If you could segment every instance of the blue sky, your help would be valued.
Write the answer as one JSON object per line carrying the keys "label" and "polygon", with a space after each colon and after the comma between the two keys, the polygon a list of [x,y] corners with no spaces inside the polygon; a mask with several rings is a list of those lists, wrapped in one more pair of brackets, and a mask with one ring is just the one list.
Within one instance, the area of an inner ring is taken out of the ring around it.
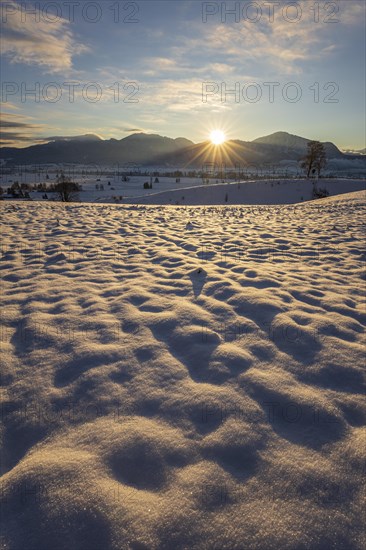
{"label": "blue sky", "polygon": [[[365,2],[361,0],[316,3],[311,0],[292,2],[277,1],[237,2],[165,1],[41,2],[14,2],[2,2],[2,36],[1,45],[3,145],[27,146],[51,137],[95,133],[104,138],[121,138],[136,131],[179,137],[183,136],[196,142],[206,140],[212,129],[223,129],[229,139],[250,140],[280,130],[324,141],[334,141],[340,148],[365,148]],[[225,96],[225,89],[237,92]],[[35,89],[34,95],[25,92]],[[318,4],[319,12],[312,10]]]}

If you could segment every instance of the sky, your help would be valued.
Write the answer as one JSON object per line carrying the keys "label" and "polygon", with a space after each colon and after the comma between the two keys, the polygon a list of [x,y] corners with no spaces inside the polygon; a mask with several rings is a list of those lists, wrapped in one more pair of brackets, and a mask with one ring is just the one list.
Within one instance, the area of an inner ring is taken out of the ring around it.
{"label": "sky", "polygon": [[285,131],[311,139],[333,142],[341,148],[358,150],[365,148],[365,0],[350,0],[334,2],[282,1],[202,2],[198,0],[80,1],[34,2],[2,1],[1,75],[2,145],[24,147],[56,137],[94,133],[105,139],[121,139],[134,132],[154,133],[174,138],[183,137],[199,142],[207,140],[212,130],[223,130],[228,139],[252,140],[277,131]]}

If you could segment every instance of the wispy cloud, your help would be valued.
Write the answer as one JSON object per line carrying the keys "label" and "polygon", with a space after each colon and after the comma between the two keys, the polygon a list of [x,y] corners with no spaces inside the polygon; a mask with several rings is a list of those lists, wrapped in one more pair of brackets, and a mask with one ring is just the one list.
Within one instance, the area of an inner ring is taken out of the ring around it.
{"label": "wispy cloud", "polygon": [[[77,42],[69,26],[69,22],[61,18],[51,23],[42,19],[38,20],[29,16],[24,18],[21,13],[21,5],[14,1],[6,3],[9,8],[6,17],[6,21],[2,26],[1,54],[6,55],[12,63],[20,63],[41,66],[50,73],[68,72],[73,68],[73,57],[90,50],[87,46]],[[35,10],[40,9],[36,5]]]}
{"label": "wispy cloud", "polygon": [[[169,59],[151,59],[151,75],[156,76],[160,73],[166,75],[168,71],[181,73],[189,68],[192,74],[207,74],[207,72],[237,73],[241,76],[254,67],[263,73],[301,74],[304,70],[303,64],[308,61],[323,60],[337,49],[338,27],[351,27],[363,24],[365,16],[365,1],[352,0],[352,2],[341,0],[336,4],[340,10],[332,14],[332,5],[325,11],[324,5],[320,7],[319,23],[314,21],[316,17],[309,7],[309,0],[297,0],[299,20],[293,23],[288,20],[297,18],[295,10],[287,12],[285,18],[279,6],[274,13],[273,21],[269,21],[269,15],[261,17],[258,23],[243,20],[236,23],[230,18],[227,23],[221,23],[220,18],[216,17],[206,23],[198,22],[188,22],[185,33],[177,34],[174,47],[170,49]],[[327,18],[340,23],[324,22]]]}
{"label": "wispy cloud", "polygon": [[353,0],[352,2],[349,0],[339,0],[340,15],[340,19],[343,24],[354,26],[364,26],[365,17],[366,13],[366,5],[364,0]]}
{"label": "wispy cloud", "polygon": [[122,127],[118,127],[115,129],[118,129],[122,131],[122,132],[129,133],[139,133],[144,132],[144,130],[140,128],[136,128]]}
{"label": "wispy cloud", "polygon": [[50,129],[47,125],[34,123],[32,118],[27,116],[10,113],[2,113],[0,124],[0,145],[3,146],[31,145],[37,142],[44,142],[45,139],[38,134],[46,129]]}

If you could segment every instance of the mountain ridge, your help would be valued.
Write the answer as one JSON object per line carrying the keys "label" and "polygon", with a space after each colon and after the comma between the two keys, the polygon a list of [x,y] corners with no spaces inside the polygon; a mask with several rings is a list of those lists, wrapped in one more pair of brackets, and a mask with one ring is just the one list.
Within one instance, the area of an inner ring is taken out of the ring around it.
{"label": "mountain ridge", "polygon": [[[0,158],[7,164],[39,164],[62,163],[87,164],[129,164],[133,163],[141,165],[201,167],[207,163],[231,165],[257,163],[265,164],[276,163],[286,160],[298,161],[304,156],[309,139],[286,132],[279,131],[250,141],[236,140],[227,140],[223,146],[216,146],[208,141],[196,143],[183,137],[173,138],[140,132],[131,134],[119,140],[114,138],[105,140],[95,134],[71,137],[59,136],[46,143],[34,145],[25,148],[5,147],[0,148]],[[328,159],[350,159],[356,156],[342,152],[333,142],[324,142]]]}

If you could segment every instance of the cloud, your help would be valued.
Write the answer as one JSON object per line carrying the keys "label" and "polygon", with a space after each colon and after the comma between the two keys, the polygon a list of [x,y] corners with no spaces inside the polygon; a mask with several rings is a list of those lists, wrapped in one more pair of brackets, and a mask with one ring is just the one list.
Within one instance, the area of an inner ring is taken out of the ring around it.
{"label": "cloud", "polygon": [[[284,12],[280,5],[275,8],[273,21],[270,20],[268,9],[262,8],[262,15],[257,22],[251,22],[243,18],[238,22],[234,22],[234,18],[229,16],[226,23],[222,23],[220,14],[208,19],[207,23],[190,21],[186,26],[186,32],[176,37],[175,46],[170,49],[172,60],[172,71],[187,69],[187,60],[190,60],[190,69],[194,75],[201,71],[202,75],[210,71],[226,73],[234,72],[241,76],[247,71],[256,70],[262,74],[268,73],[299,74],[305,71],[305,62],[323,60],[335,52],[339,38],[339,32],[344,32],[345,27],[353,27],[364,24],[365,12],[365,3],[357,0],[349,1],[339,0],[339,11],[332,14],[333,2],[327,8],[321,4],[319,8],[319,23],[314,22],[315,13],[310,9],[308,0],[297,0],[298,12],[291,8]],[[151,65],[155,75],[159,70],[166,72],[167,66],[158,63]],[[300,20],[294,22],[289,21],[296,18],[297,12]],[[329,20],[339,20],[339,23],[324,22]]]}
{"label": "cloud", "polygon": [[25,123],[8,120],[2,120],[0,123],[0,127],[3,128],[30,128],[33,126]]}
{"label": "cloud", "polygon": [[31,145],[38,142],[42,142],[46,141],[46,138],[40,137],[39,133],[43,131],[48,126],[41,124],[37,124],[33,123],[31,117],[28,117],[11,113],[2,113],[2,117],[0,123],[0,146],[17,146],[21,144]]}
{"label": "cloud", "polygon": [[121,127],[117,129],[119,129],[124,132],[129,133],[140,133],[144,131],[143,129],[137,128],[133,128]]}
{"label": "cloud", "polygon": [[73,56],[89,51],[88,47],[77,42],[68,26],[69,22],[61,17],[51,23],[41,18],[37,20],[35,16],[28,15],[24,18],[21,12],[21,5],[13,1],[5,3],[8,7],[6,14],[6,21],[2,26],[1,54],[9,58],[11,63],[20,63],[44,67],[50,73],[55,73],[69,71],[73,68]]}
{"label": "cloud", "polygon": [[[222,24],[215,27],[206,27],[199,38],[192,39],[186,46],[190,50],[185,52],[186,56],[193,55],[193,51],[207,52],[207,57],[212,58],[216,52],[216,57],[224,57],[226,65],[233,67],[244,75],[246,70],[255,68],[268,72],[299,73],[301,70],[298,63],[321,55],[323,50],[319,33],[315,33],[314,26],[305,25],[301,27],[284,22],[273,26],[269,24],[256,25],[255,27],[242,26],[238,27]],[[220,66],[217,62],[213,67]]]}
{"label": "cloud", "polygon": [[0,141],[1,145],[8,144],[12,143],[16,141],[26,141],[29,139],[25,136],[23,136],[19,133],[11,132],[3,132],[2,130],[1,135],[1,139]]}
{"label": "cloud", "polygon": [[178,51],[177,53],[178,57],[176,60],[163,58],[147,57],[142,60],[142,66],[141,75],[149,77],[163,77],[167,78],[170,74],[176,77],[186,77],[194,75],[192,74],[201,75],[208,72],[219,75],[223,75],[230,74],[234,70],[233,66],[227,63],[210,62],[206,59],[201,62],[197,60],[196,56],[192,56],[190,62],[186,56],[180,56]]}
{"label": "cloud", "polygon": [[[20,108],[20,107],[13,103],[9,101],[7,101],[6,104],[6,108],[8,109],[15,110],[19,110]],[[1,104],[3,102],[0,102],[0,106]]]}
{"label": "cloud", "polygon": [[[144,93],[148,99],[150,109],[160,113],[162,109],[168,114],[181,113],[187,113],[207,111],[207,104],[203,103],[202,96],[202,81],[198,78],[181,78],[179,79],[161,79],[157,82],[151,82],[144,87]],[[214,105],[216,109],[224,111],[230,109],[231,105],[222,104],[219,93],[217,97],[212,99],[210,108]]]}
{"label": "cloud", "polygon": [[342,23],[351,26],[364,26],[365,17],[366,13],[366,5],[364,0],[354,0],[351,2],[348,0],[339,0],[339,13],[338,17]]}
{"label": "cloud", "polygon": [[95,133],[86,132],[81,134],[76,134],[64,136],[59,135],[49,136],[42,138],[42,140],[46,142],[55,141],[68,141],[72,140],[83,141],[97,141],[104,140],[103,136],[99,134]]}

